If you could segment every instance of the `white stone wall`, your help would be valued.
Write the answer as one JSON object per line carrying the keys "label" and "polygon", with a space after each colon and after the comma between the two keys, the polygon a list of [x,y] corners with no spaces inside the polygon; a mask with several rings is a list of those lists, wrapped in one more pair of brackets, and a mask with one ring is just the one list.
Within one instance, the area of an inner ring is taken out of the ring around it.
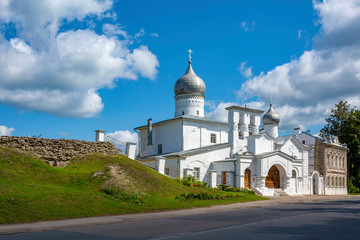
{"label": "white stone wall", "polygon": [[305,142],[305,146],[306,145],[311,147],[311,150],[309,152],[309,170],[311,173],[314,169],[315,161],[315,137],[305,133],[300,133],[302,134],[296,135],[296,136],[301,143]]}
{"label": "white stone wall", "polygon": [[283,152],[291,156],[295,157],[295,159],[302,159],[303,157],[303,150],[299,147],[301,146],[296,146],[298,145],[294,143],[294,139],[293,141],[292,139],[288,141],[279,149]]}
{"label": "white stone wall", "polygon": [[141,146],[140,155],[141,157],[157,155],[158,153],[158,145],[162,143],[162,153],[167,153],[181,151],[182,149],[182,121],[181,120],[177,121],[173,121],[166,123],[158,125],[153,125],[152,134],[152,145],[147,145],[148,135],[147,128],[140,131],[140,142]]}
{"label": "white stone wall", "polygon": [[264,136],[259,137],[255,136],[252,136],[248,137],[248,151],[254,154],[259,154],[267,152],[270,152],[274,150],[273,147],[273,141],[265,138]]}
{"label": "white stone wall", "polygon": [[171,159],[166,159],[165,162],[165,169],[168,169],[169,173],[168,176],[170,176],[174,178],[179,177],[180,175],[178,167],[179,164],[177,163],[179,162],[178,158],[175,158]]}
{"label": "white stone wall", "polygon": [[[228,139],[228,126],[226,125],[215,124],[211,123],[201,122],[190,121],[185,119],[183,129],[183,150],[186,150],[198,148],[221,143],[226,143]],[[211,143],[211,134],[216,134],[216,143]]]}
{"label": "white stone wall", "polygon": [[[200,168],[200,180],[204,182],[209,183],[209,176],[210,170],[214,170],[216,169],[211,169],[211,166],[212,162],[216,162],[217,161],[226,159],[229,156],[230,152],[230,147],[226,147],[226,148],[219,149],[211,151],[200,153],[196,155],[192,155],[187,157],[183,162],[181,165],[181,167],[180,171],[183,171],[183,169],[188,168],[192,169],[196,167]],[[234,167],[232,162],[232,170],[230,171],[234,171]]]}
{"label": "white stone wall", "polygon": [[[234,161],[227,161],[225,162],[215,162],[212,164],[212,168],[217,174],[217,178],[216,185],[222,184],[223,172],[232,173],[234,173],[232,176],[227,175],[227,181],[230,187],[231,186],[235,186],[235,177]],[[234,179],[231,181],[232,183],[232,185],[230,185],[230,182],[228,178],[228,177],[232,177]]]}
{"label": "white stone wall", "polygon": [[183,115],[191,115],[195,116],[204,117],[204,97],[196,95],[185,94],[187,95],[182,95],[177,97],[175,100],[175,117]]}
{"label": "white stone wall", "polygon": [[325,194],[328,195],[347,195],[347,188],[342,188],[338,187],[340,188],[325,188]]}

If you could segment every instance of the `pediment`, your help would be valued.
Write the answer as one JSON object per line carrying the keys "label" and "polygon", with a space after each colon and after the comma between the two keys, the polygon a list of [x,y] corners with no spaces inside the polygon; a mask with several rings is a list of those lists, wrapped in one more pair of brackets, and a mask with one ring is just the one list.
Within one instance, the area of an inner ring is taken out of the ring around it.
{"label": "pediment", "polygon": [[199,160],[195,160],[190,162],[189,163],[189,164],[194,165],[194,164],[201,165],[205,166],[205,163]]}

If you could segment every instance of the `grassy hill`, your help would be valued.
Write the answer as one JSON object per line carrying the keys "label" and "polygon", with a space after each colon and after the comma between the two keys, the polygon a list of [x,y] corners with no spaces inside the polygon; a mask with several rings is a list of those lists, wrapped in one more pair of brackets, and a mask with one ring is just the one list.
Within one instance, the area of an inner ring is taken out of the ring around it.
{"label": "grassy hill", "polygon": [[216,194],[221,196],[225,193],[217,189],[193,187],[188,187],[149,168],[137,162],[122,156],[113,156],[98,154],[93,154],[75,159],[66,168],[55,168],[34,157],[30,154],[10,149],[0,148],[0,223],[7,223],[24,222],[44,220],[119,214],[196,207],[266,199],[251,194],[241,193],[242,197],[227,198],[222,200],[187,200],[175,198],[183,193],[198,194]]}

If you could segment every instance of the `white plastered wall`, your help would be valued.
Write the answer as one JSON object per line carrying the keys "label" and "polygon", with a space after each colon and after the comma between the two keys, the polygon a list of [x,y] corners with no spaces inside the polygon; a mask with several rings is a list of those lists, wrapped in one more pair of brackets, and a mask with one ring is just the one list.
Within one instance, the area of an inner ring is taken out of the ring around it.
{"label": "white plastered wall", "polygon": [[249,136],[248,139],[248,151],[256,155],[259,154],[273,151],[273,141],[265,138],[264,136],[259,137],[257,136]]}
{"label": "white plastered wall", "polygon": [[[185,159],[181,165],[181,167],[180,171],[182,171],[186,168],[194,169],[195,168],[200,168],[200,180],[204,182],[209,183],[209,174],[210,170],[215,170],[217,169],[212,169],[212,162],[216,162],[217,161],[226,159],[229,156],[230,152],[230,147],[225,147],[225,148],[213,150],[211,151],[201,153],[194,155],[189,156]],[[234,166],[232,162],[232,167],[231,171],[234,171]]]}
{"label": "white plastered wall", "polygon": [[[211,145],[222,143],[226,143],[228,140],[228,126],[226,125],[214,124],[202,122],[188,121],[190,120],[184,120],[183,133],[183,150],[187,150],[199,148]],[[216,134],[216,143],[211,143],[211,134]]]}
{"label": "white plastered wall", "polygon": [[141,157],[146,156],[158,155],[158,145],[162,143],[162,153],[167,153],[181,151],[182,149],[182,121],[178,121],[174,121],[167,123],[157,125],[153,125],[152,134],[152,145],[147,145],[148,138],[147,127],[140,131],[140,139],[141,149],[140,153]]}

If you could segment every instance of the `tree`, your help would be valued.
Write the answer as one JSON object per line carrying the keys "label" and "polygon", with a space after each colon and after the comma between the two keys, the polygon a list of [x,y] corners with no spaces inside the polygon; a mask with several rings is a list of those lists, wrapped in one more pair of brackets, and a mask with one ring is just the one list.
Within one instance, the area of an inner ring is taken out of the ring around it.
{"label": "tree", "polygon": [[348,156],[351,157],[360,156],[360,111],[356,109],[356,107],[351,108],[350,104],[345,101],[341,101],[331,110],[331,114],[329,118],[326,118],[326,124],[322,130],[323,133],[338,136],[340,142],[348,144],[349,151]]}
{"label": "tree", "polygon": [[346,143],[349,149],[348,156],[348,168],[349,180],[348,184],[349,188],[349,192],[360,192],[360,126],[360,110],[356,109],[356,107],[351,108],[350,104],[345,101],[340,101],[332,110],[329,118],[326,118],[326,124],[322,130],[323,133],[338,136],[341,143]]}

